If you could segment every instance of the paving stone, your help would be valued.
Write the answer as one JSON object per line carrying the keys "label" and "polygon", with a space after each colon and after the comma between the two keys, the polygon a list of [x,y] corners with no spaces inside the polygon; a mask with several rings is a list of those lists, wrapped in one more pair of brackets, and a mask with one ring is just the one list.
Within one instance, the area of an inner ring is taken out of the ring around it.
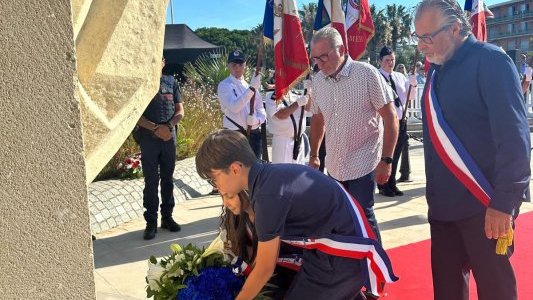
{"label": "paving stone", "polygon": [[111,218],[107,220],[108,225],[109,223],[109,228],[113,228],[117,226],[117,224],[115,220]]}
{"label": "paving stone", "polygon": [[96,222],[100,223],[104,221],[105,219],[105,217],[100,213],[98,214],[97,214],[94,216],[96,221]]}
{"label": "paving stone", "polygon": [[111,218],[111,214],[109,210],[103,210],[101,213],[101,214],[106,221],[110,216]]}

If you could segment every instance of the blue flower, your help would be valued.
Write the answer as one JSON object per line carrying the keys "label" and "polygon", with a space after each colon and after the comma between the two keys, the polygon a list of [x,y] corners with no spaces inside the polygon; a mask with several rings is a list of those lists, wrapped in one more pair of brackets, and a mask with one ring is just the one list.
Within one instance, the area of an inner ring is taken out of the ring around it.
{"label": "blue flower", "polygon": [[230,268],[224,267],[207,267],[202,270],[198,276],[191,276],[186,279],[184,283],[187,287],[179,291],[176,300],[233,300],[243,286],[244,282],[243,278],[235,275]]}

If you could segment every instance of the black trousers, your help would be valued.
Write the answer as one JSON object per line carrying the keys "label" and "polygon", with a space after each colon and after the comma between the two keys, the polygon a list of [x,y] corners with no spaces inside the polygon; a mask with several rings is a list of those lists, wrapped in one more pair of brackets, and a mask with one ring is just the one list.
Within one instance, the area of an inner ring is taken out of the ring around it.
{"label": "black trousers", "polygon": [[409,179],[411,171],[410,167],[409,152],[409,136],[406,132],[406,136],[401,154],[400,165],[399,171],[400,175],[400,178]]}
{"label": "black trousers", "polygon": [[408,139],[406,122],[399,121],[399,132],[397,142],[394,151],[393,156],[393,160],[391,168],[391,174],[387,183],[379,186],[380,189],[389,187],[390,188],[396,187],[396,174],[398,166],[398,163],[404,147],[404,145]]}
{"label": "black trousers", "polygon": [[139,141],[142,156],[141,157],[145,186],[143,192],[143,205],[146,210],[143,215],[147,223],[157,223],[159,199],[158,195],[159,185],[161,186],[161,214],[163,218],[171,217],[175,203],[173,195],[174,184],[173,181],[173,175],[175,167],[176,155],[176,139],[175,130],[173,133],[173,138],[168,141],[161,140],[144,131]]}
{"label": "black trousers", "polygon": [[496,240],[486,238],[484,229],[485,219],[485,213],[477,215],[460,221],[448,222],[430,220],[431,238],[431,258],[434,293],[434,300],[467,300],[469,292],[468,286],[471,269],[477,286],[478,300],[517,300],[517,294],[516,279],[509,259],[513,252],[513,248],[509,248],[507,255],[499,255],[495,254]]}

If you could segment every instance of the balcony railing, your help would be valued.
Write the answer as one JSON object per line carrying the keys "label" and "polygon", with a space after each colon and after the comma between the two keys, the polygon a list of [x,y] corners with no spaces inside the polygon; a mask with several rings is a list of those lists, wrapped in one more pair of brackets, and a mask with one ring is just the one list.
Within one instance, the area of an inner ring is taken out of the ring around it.
{"label": "balcony railing", "polygon": [[526,29],[524,30],[519,30],[500,32],[490,32],[488,38],[490,40],[498,39],[507,38],[532,34],[533,34],[533,29]]}
{"label": "balcony railing", "polygon": [[508,16],[502,16],[489,19],[486,20],[488,26],[489,25],[502,23],[519,20],[526,18],[533,17],[533,11],[521,11],[516,13],[516,14]]}

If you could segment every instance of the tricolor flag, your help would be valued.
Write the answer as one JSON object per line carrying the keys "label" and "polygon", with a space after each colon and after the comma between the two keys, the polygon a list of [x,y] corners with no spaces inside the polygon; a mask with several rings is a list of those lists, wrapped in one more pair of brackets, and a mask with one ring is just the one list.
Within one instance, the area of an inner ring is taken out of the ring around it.
{"label": "tricolor flag", "polygon": [[309,70],[309,61],[297,8],[296,0],[267,0],[266,3],[263,27],[263,34],[266,39],[273,41],[274,49],[275,77],[275,93],[276,101],[278,101],[296,84],[308,74]]}
{"label": "tricolor flag", "polygon": [[342,9],[340,0],[319,0],[316,18],[315,16],[314,30],[317,31],[326,26],[330,26],[336,29],[340,33],[345,47],[347,46],[346,30],[345,25],[345,17],[344,13]]}
{"label": "tricolor flag", "polygon": [[485,8],[483,0],[465,0],[464,10],[470,12],[471,16],[472,31],[475,37],[480,41],[487,41],[486,19],[485,12]]}
{"label": "tricolor flag", "polygon": [[368,42],[374,35],[374,26],[369,7],[368,0],[348,0],[346,8],[346,22],[348,46],[348,53],[352,59],[357,60],[364,54]]}

